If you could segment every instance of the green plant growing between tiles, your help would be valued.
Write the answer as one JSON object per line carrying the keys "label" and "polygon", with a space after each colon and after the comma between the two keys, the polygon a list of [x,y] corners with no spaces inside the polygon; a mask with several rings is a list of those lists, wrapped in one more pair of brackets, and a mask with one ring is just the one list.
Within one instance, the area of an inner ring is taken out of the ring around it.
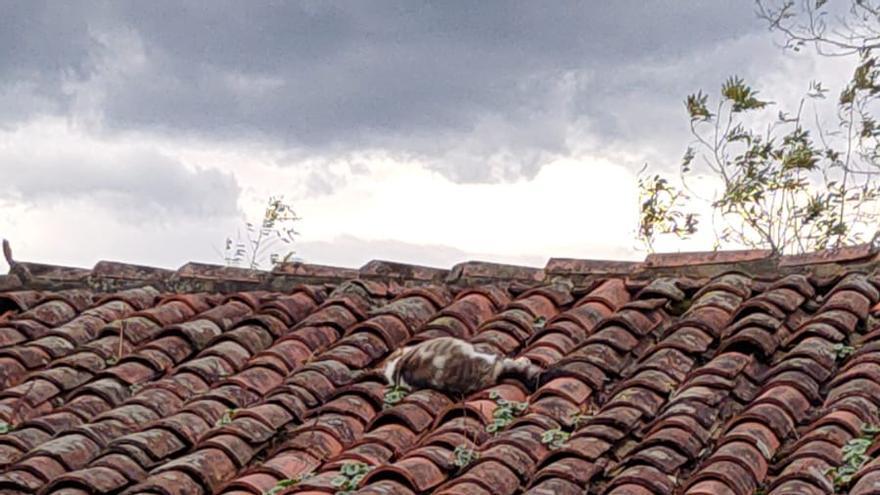
{"label": "green plant growing between tiles", "polygon": [[221,426],[226,425],[231,423],[239,409],[227,409],[223,414],[217,421],[214,426]]}
{"label": "green plant growing between tiles", "polygon": [[453,464],[461,470],[465,468],[479,458],[479,453],[472,448],[463,443],[456,447],[453,452]]}
{"label": "green plant growing between tiles", "polygon": [[279,480],[275,486],[264,492],[262,495],[276,495],[284,491],[284,489],[295,486],[304,480],[311,478],[313,475],[313,473],[309,472],[301,475],[286,479]]}
{"label": "green plant growing between tiles", "polygon": [[595,406],[590,406],[588,407],[582,408],[582,410],[575,412],[570,415],[570,427],[565,428],[567,431],[572,432],[580,427],[581,423],[586,421],[595,415],[596,411]]}
{"label": "green plant growing between tiles", "polygon": [[373,468],[362,462],[345,462],[340,469],[340,474],[335,477],[331,480],[331,485],[339,489],[335,494],[340,495],[351,493],[358,485],[364,477]]}
{"label": "green plant growing between tiles", "polygon": [[506,427],[517,417],[523,414],[528,407],[528,402],[524,402],[510,401],[503,398],[495,391],[490,393],[489,398],[495,401],[497,407],[493,412],[493,422],[486,426],[486,431],[495,434]]}
{"label": "green plant growing between tiles", "polygon": [[871,425],[864,424],[861,428],[861,435],[848,441],[842,448],[842,465],[828,469],[826,473],[834,484],[835,492],[845,491],[849,486],[853,478],[858,471],[869,459],[866,454],[868,449],[872,444],[874,439],[880,431],[880,427]]}
{"label": "green plant growing between tiles", "polygon": [[0,434],[6,434],[10,432],[14,429],[13,425],[9,423],[4,421],[0,421]]}
{"label": "green plant growing between tiles", "polygon": [[832,348],[838,362],[842,362],[850,356],[855,353],[856,350],[855,347],[842,343],[837,343]]}
{"label": "green plant growing between tiles", "polygon": [[553,428],[543,432],[541,439],[542,444],[547,445],[551,450],[555,450],[563,446],[570,436],[570,433],[559,428]]}
{"label": "green plant growing between tiles", "polygon": [[595,411],[591,408],[587,408],[573,413],[569,416],[570,422],[561,427],[545,430],[542,434],[541,440],[542,444],[547,445],[550,450],[555,450],[561,448],[570,437],[573,432],[579,428],[581,423],[586,421],[594,415]]}
{"label": "green plant growing between tiles", "polygon": [[385,392],[383,400],[383,407],[386,408],[393,406],[397,404],[404,399],[407,395],[407,391],[397,385],[388,388]]}

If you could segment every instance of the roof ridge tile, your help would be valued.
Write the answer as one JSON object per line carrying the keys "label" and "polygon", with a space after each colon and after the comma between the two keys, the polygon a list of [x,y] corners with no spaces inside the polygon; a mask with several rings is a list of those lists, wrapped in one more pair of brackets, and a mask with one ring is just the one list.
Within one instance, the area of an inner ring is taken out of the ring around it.
{"label": "roof ridge tile", "polygon": [[371,260],[361,267],[358,272],[361,277],[368,278],[382,278],[403,279],[421,282],[443,282],[449,273],[450,270],[413,264],[381,260]]}
{"label": "roof ridge tile", "polygon": [[772,257],[772,250],[750,249],[748,250],[724,250],[666,253],[652,253],[647,256],[643,266],[647,268],[660,267],[664,268],[711,264],[725,264],[764,260]]}
{"label": "roof ridge tile", "polygon": [[543,281],[545,277],[544,269],[535,267],[482,261],[471,260],[456,264],[450,270],[446,282],[456,282],[461,280],[482,282],[515,280],[539,283]]}
{"label": "roof ridge tile", "polygon": [[307,278],[326,279],[336,279],[341,280],[358,278],[358,270],[355,268],[351,268],[328,265],[308,263],[296,261],[290,261],[277,264],[271,272],[273,276],[277,276],[281,275]]}
{"label": "roof ridge tile", "polygon": [[92,269],[28,262],[15,262],[10,274],[0,276],[0,290],[88,288],[98,292],[107,292],[150,285],[164,291],[188,292],[201,291],[232,292],[257,289],[287,291],[302,283],[323,283],[331,286],[347,280],[384,281],[399,289],[410,284],[444,283],[458,289],[483,284],[507,284],[520,292],[552,280],[581,284],[609,277],[625,278],[632,282],[662,276],[683,277],[702,280],[726,273],[735,272],[765,280],[772,280],[789,274],[803,274],[828,282],[855,270],[867,273],[876,272],[880,264],[880,247],[873,242],[801,254],[776,256],[762,249],[665,253],[651,253],[642,261],[624,261],[566,258],[550,258],[543,268],[472,260],[459,263],[449,269],[383,260],[372,260],[359,269],[299,262],[283,262],[269,270],[254,269],[199,262],[189,262],[175,270],[107,260],[98,261]]}
{"label": "roof ridge tile", "polygon": [[801,266],[828,263],[850,262],[862,260],[876,260],[878,251],[880,247],[873,243],[864,243],[855,245],[827,249],[800,254],[781,256],[779,263],[779,267],[794,266]]}
{"label": "roof ridge tile", "polygon": [[634,272],[639,268],[643,266],[643,262],[633,261],[624,261],[570,258],[550,258],[547,263],[544,269],[545,273],[549,275],[628,275]]}

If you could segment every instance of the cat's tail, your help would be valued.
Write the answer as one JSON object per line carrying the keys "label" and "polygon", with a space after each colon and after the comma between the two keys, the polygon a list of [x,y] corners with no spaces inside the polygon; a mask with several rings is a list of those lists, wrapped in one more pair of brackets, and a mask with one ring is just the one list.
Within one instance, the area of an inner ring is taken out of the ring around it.
{"label": "cat's tail", "polygon": [[530,391],[534,391],[538,387],[540,378],[543,372],[542,368],[532,363],[528,358],[522,357],[515,359],[507,358],[503,359],[499,378],[513,378],[524,384]]}

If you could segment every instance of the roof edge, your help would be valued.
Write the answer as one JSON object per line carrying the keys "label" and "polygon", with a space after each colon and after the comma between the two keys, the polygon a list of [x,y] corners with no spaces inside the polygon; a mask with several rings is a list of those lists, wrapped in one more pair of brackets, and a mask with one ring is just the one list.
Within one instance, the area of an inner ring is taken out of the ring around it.
{"label": "roof edge", "polygon": [[445,284],[464,288],[489,284],[533,286],[564,280],[581,285],[602,278],[619,278],[637,280],[668,276],[702,279],[734,272],[767,279],[793,274],[805,274],[821,279],[833,278],[850,271],[872,273],[880,269],[880,247],[874,242],[795,255],[774,256],[769,250],[740,250],[649,254],[644,261],[622,261],[564,258],[550,258],[543,268],[479,261],[465,261],[447,269],[374,259],[358,269],[298,262],[283,262],[270,271],[193,262],[187,263],[175,270],[102,260],[90,269],[12,260],[8,243],[4,243],[4,251],[11,266],[9,274],[0,276],[0,290],[36,289],[51,290],[83,288],[106,292],[150,285],[160,290],[179,292],[229,292],[243,290],[289,290],[301,284],[334,285],[350,279],[381,280],[404,286]]}

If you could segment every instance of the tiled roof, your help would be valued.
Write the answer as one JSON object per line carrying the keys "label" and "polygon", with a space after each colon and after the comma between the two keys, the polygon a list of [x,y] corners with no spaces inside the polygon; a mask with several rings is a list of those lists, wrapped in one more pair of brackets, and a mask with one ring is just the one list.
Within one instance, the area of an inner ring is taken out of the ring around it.
{"label": "tiled roof", "polygon": [[[554,259],[541,269],[469,261],[446,270],[375,261],[358,270],[290,263],[268,272],[194,264],[173,271],[106,262],[84,269],[13,262],[10,275],[0,276],[0,427],[10,431],[0,435],[0,493],[91,494],[192,494],[335,493],[364,470],[354,494],[720,494],[824,494],[846,489],[829,469],[856,466],[849,494],[880,493],[880,441],[861,428],[880,425],[880,256],[874,246],[866,245],[781,259],[759,251],[651,255],[642,263]],[[445,334],[467,339],[483,350],[529,359],[548,371],[543,384],[534,391],[511,379],[462,399],[422,389],[393,404],[385,402],[386,387],[372,370],[396,347]],[[506,400],[528,403],[519,416]]]}

